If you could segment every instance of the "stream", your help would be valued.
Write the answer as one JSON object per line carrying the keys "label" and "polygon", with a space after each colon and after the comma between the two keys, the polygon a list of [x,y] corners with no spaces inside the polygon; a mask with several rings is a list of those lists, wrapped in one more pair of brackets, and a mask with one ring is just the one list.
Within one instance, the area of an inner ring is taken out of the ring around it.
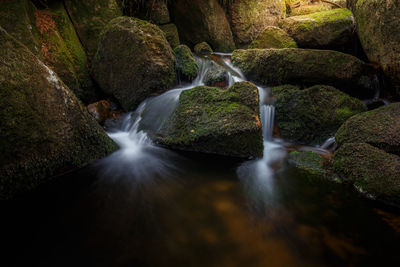
{"label": "stream", "polygon": [[[245,161],[212,155],[173,151],[154,145],[146,132],[159,132],[178,104],[180,92],[204,84],[204,77],[210,65],[210,59],[196,58],[199,64],[199,74],[192,84],[182,85],[159,96],[147,99],[133,112],[128,114],[109,129],[108,134],[121,147],[117,152],[80,170],[60,176],[19,198],[1,203],[1,236],[5,247],[3,260],[6,266],[360,266],[399,266],[400,211],[360,197],[348,186],[310,177],[286,163],[286,143],[273,136],[275,110],[270,89],[259,86],[261,119],[263,126],[264,158]],[[223,65],[229,72],[229,84],[246,80],[242,73],[230,64],[230,54],[218,54]],[[324,153],[331,153],[326,149],[335,144],[332,138],[317,148],[308,148]]]}

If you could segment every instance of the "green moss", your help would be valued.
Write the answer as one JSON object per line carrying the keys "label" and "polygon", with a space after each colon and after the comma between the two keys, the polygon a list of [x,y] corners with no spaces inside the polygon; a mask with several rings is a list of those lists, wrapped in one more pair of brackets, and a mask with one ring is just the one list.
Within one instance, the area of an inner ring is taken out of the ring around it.
{"label": "green moss", "polygon": [[335,133],[338,128],[350,117],[361,112],[366,111],[366,106],[359,100],[351,97],[340,91],[329,86],[318,85],[302,90],[293,86],[273,87],[273,93],[276,97],[276,122],[282,136],[285,140],[306,144],[320,144]]}
{"label": "green moss", "polygon": [[249,46],[249,48],[253,49],[254,48],[260,49],[271,48],[297,48],[297,45],[293,38],[290,37],[286,32],[279,28],[270,26],[270,27],[265,28]]}
{"label": "green moss", "polygon": [[333,166],[335,171],[346,181],[351,182],[360,193],[369,197],[389,202],[393,204],[400,205],[400,157],[385,152],[379,149],[365,143],[348,143],[341,146],[339,150],[335,152]]}
{"label": "green moss", "polygon": [[213,51],[209,44],[205,42],[201,42],[203,43],[196,44],[194,47],[194,52],[199,55],[205,55],[212,54],[213,52]]}
{"label": "green moss", "polygon": [[381,107],[377,109],[359,114],[351,118],[342,125],[335,136],[338,143],[340,145],[347,143],[367,143],[392,153],[400,154],[400,126],[399,122],[400,118],[400,103],[394,103],[390,105]]}
{"label": "green moss", "polygon": [[197,75],[198,70],[199,68],[195,59],[194,58],[190,48],[185,45],[180,45],[174,49],[174,52],[176,60],[176,67],[178,74],[180,78],[181,79],[185,81],[192,81]]}
{"label": "green moss", "polygon": [[328,174],[327,173],[327,172],[324,168],[324,158],[320,155],[314,152],[310,151],[306,151],[298,152],[300,151],[296,151],[289,153],[289,162],[291,163],[298,168],[306,172],[307,174],[315,176],[319,176],[323,177]]}
{"label": "green moss", "polygon": [[186,150],[214,153],[225,155],[244,157],[255,156],[261,156],[263,151],[262,132],[262,127],[259,119],[258,94],[257,87],[247,82],[237,83],[229,89],[221,89],[213,87],[197,87],[183,92],[180,97],[179,105],[175,111],[165,131],[167,135],[159,141],[163,144],[175,148]]}
{"label": "green moss", "polygon": [[180,40],[178,30],[175,24],[165,24],[167,25],[163,25],[159,26],[161,30],[165,33],[167,39],[172,48],[174,48],[180,45]]}

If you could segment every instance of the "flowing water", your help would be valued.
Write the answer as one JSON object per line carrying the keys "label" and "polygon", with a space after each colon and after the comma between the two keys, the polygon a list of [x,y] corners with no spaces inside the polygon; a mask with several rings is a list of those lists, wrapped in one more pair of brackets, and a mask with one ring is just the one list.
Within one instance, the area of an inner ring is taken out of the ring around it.
{"label": "flowing water", "polygon": [[[2,212],[1,233],[3,243],[6,247],[0,261],[1,266],[360,266],[399,266],[400,211],[360,198],[350,187],[329,182],[317,177],[310,177],[299,170],[287,165],[285,143],[273,136],[275,110],[270,88],[259,87],[261,120],[263,124],[264,158],[244,162],[217,156],[174,152],[154,145],[146,132],[159,132],[179,102],[180,92],[203,84],[203,79],[210,63],[208,59],[198,58],[200,68],[198,78],[191,84],[182,86],[145,101],[135,111],[127,115],[108,135],[120,145],[120,149],[110,156],[80,170],[59,177],[28,194],[11,201],[0,202]],[[246,79],[232,64],[228,54],[220,54],[222,64],[229,72],[229,84]],[[334,145],[334,138],[314,150],[322,152]]]}

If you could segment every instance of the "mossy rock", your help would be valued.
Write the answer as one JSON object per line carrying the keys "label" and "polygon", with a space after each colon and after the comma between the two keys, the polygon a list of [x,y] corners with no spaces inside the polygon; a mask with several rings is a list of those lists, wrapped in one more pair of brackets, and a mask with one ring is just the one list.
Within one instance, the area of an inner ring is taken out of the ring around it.
{"label": "mossy rock", "polygon": [[314,152],[310,151],[294,151],[290,153],[289,152],[289,157],[288,159],[290,164],[303,171],[309,175],[313,176],[324,177],[327,175],[327,171],[324,166],[324,162],[326,161],[322,156]]}
{"label": "mossy rock", "polygon": [[240,1],[233,1],[227,8],[227,12],[234,38],[237,47],[243,48],[250,44],[267,26],[278,26],[281,20],[285,17],[286,11],[285,0],[242,0]]}
{"label": "mossy rock", "polygon": [[190,48],[185,45],[179,45],[174,49],[174,53],[176,60],[176,67],[179,79],[182,81],[185,81],[190,82],[196,78],[199,68],[199,67],[190,49]]}
{"label": "mossy rock", "polygon": [[83,1],[79,0],[65,0],[64,2],[67,9],[68,13],[71,18],[80,39],[87,53],[87,54],[90,61],[97,51],[97,46],[100,35],[105,26],[113,19],[122,15],[122,13],[115,0],[87,0]]}
{"label": "mossy rock", "polygon": [[192,47],[196,44],[204,41],[210,44],[214,50],[221,52],[231,52],[235,47],[231,29],[223,9],[218,2],[218,0],[175,0],[171,2],[171,10],[174,22],[178,28],[180,36],[182,42]]}
{"label": "mossy rock", "polygon": [[0,1],[0,24],[6,31],[23,44],[27,47],[36,55],[40,56],[42,51],[41,52],[40,34],[37,28],[35,27],[36,23],[35,13],[36,9],[34,5],[28,0],[15,0],[11,1]]}
{"label": "mossy rock", "polygon": [[277,48],[297,48],[297,45],[293,38],[288,35],[285,31],[277,27],[271,26],[265,28],[262,32],[260,32],[256,39],[252,41],[252,42],[249,46],[250,49],[256,49]]}
{"label": "mossy rock", "polygon": [[0,28],[0,115],[2,119],[0,123],[0,146],[2,150],[0,158],[0,198],[9,198],[16,194],[33,188],[52,176],[71,169],[80,167],[92,161],[103,157],[117,149],[116,145],[106,134],[96,121],[92,118],[74,95],[52,70],[45,65],[23,45]]}
{"label": "mossy rock", "polygon": [[367,143],[391,153],[400,154],[400,103],[392,103],[394,104],[387,105],[374,110],[359,114],[351,118],[342,125],[336,134],[335,137],[339,145],[347,143]]}
{"label": "mossy rock", "polygon": [[[293,8],[289,8],[287,11],[288,16],[295,16],[306,15],[318,12],[327,11],[333,9],[338,8],[338,6],[327,3],[315,1],[316,2],[311,4],[309,0],[296,0],[294,1],[286,1],[288,2],[292,2],[289,4],[292,4],[300,2],[300,6]],[[346,0],[330,0],[330,2],[337,4],[341,7],[344,8],[346,7]]]}
{"label": "mossy rock", "polygon": [[169,43],[172,49],[173,48],[174,48],[181,44],[180,43],[179,33],[177,28],[175,24],[165,24],[167,25],[162,25],[158,27],[164,32]]}
{"label": "mossy rock", "polygon": [[206,86],[219,87],[227,87],[229,84],[229,74],[227,70],[213,61],[211,61],[208,69],[204,77],[204,83]]}
{"label": "mossy rock", "polygon": [[291,48],[283,49],[260,49],[234,50],[232,57],[232,61],[235,66],[239,67],[246,77],[250,80],[261,84],[270,86],[286,84],[300,84],[304,85],[327,84],[347,91],[352,95],[370,96],[374,92],[370,88],[366,88],[360,84],[361,78],[369,78],[364,75],[366,66],[364,62],[353,56],[339,52],[327,50],[318,50]]}
{"label": "mossy rock", "polygon": [[172,50],[164,34],[157,26],[145,21],[136,18],[126,17],[120,17],[111,21],[104,30],[100,39],[98,50],[92,64],[92,73],[94,78],[102,89],[107,93],[113,95],[120,103],[126,111],[134,110],[138,104],[146,98],[152,95],[164,92],[172,87],[175,81],[175,58]]}
{"label": "mossy rock", "polygon": [[306,144],[320,144],[328,138],[334,135],[339,127],[348,119],[354,115],[367,110],[366,106],[360,100],[353,98],[342,92],[330,86],[318,85],[302,90],[294,86],[287,86],[273,87],[273,95],[276,96],[276,118],[276,123],[281,135],[285,140],[297,143]]}
{"label": "mossy rock", "polygon": [[357,191],[370,198],[381,200],[399,206],[400,204],[400,157],[386,152],[380,149],[365,143],[346,143],[335,152],[333,165],[335,172],[339,174],[344,180],[353,184]]}
{"label": "mossy rock", "polygon": [[344,8],[340,9],[336,9],[314,13],[306,15],[289,17],[282,21],[282,28],[295,40],[299,47],[310,48],[315,48],[338,47],[346,44],[350,42],[355,28],[355,20],[351,11],[347,9]]}
{"label": "mossy rock", "polygon": [[249,82],[241,82],[234,85],[228,89],[201,86],[182,92],[179,104],[173,114],[169,124],[165,130],[165,136],[157,141],[162,144],[175,149],[191,151],[211,153],[239,157],[261,157],[263,153],[263,149],[262,126],[260,121],[259,106],[259,97],[257,87]]}
{"label": "mossy rock", "polygon": [[398,91],[393,90],[397,97],[400,98],[400,36],[399,32],[400,26],[400,3],[397,1],[375,0],[359,0],[356,7],[357,25],[357,31],[363,48],[370,61],[377,63],[381,66],[384,72],[398,87]]}
{"label": "mossy rock", "polygon": [[195,45],[194,48],[194,52],[198,55],[208,55],[213,53],[213,51],[210,45],[206,42],[202,42],[200,43]]}
{"label": "mossy rock", "polygon": [[169,12],[167,4],[168,1],[162,0],[148,0],[144,1],[132,0],[125,0],[125,5],[130,6],[135,6],[134,13],[125,14],[123,15],[133,16],[141,19],[146,20],[154,24],[161,25],[169,23],[171,21]]}

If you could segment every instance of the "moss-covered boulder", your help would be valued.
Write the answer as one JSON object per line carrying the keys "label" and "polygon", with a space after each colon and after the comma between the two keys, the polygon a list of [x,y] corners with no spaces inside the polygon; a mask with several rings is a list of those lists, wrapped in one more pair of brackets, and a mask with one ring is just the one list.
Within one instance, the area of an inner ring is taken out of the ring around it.
{"label": "moss-covered boulder", "polygon": [[217,87],[227,87],[229,84],[229,74],[227,70],[213,61],[211,61],[208,69],[204,77],[204,84],[208,86]]}
{"label": "moss-covered boulder", "polygon": [[36,25],[40,33],[41,39],[42,56],[44,63],[52,68],[69,88],[74,92],[76,96],[84,102],[89,103],[95,100],[95,93],[93,85],[87,69],[87,57],[62,2],[57,1],[49,3],[49,8],[45,10],[37,10],[35,15],[36,17]]}
{"label": "moss-covered boulder", "polygon": [[394,104],[387,105],[374,110],[359,114],[351,118],[342,125],[336,134],[335,137],[339,145],[346,143],[367,143],[391,153],[400,154],[400,103],[392,103]]}
{"label": "moss-covered boulder", "polygon": [[96,52],[99,38],[104,27],[113,19],[122,15],[122,13],[115,0],[87,0],[83,1],[79,0],[65,0],[64,2],[70,17],[89,58],[90,60]]}
{"label": "moss-covered boulder", "polygon": [[277,126],[279,128],[282,138],[288,141],[305,144],[320,144],[329,137],[333,136],[339,127],[348,119],[354,115],[367,110],[366,106],[359,100],[351,97],[344,93],[330,86],[318,85],[302,90],[294,86],[286,86],[273,87],[273,94],[276,98],[276,113],[275,117]]}
{"label": "moss-covered boulder", "polygon": [[361,88],[358,92],[360,86],[359,82],[365,70],[365,63],[353,56],[336,51],[287,48],[285,49],[259,49],[237,50],[233,51],[232,60],[233,64],[240,68],[246,77],[251,80],[266,85],[299,84],[311,85],[320,84],[325,84],[332,85],[341,89],[348,88],[349,91],[364,94],[370,93]]}
{"label": "moss-covered boulder", "polygon": [[282,21],[282,28],[292,37],[300,47],[310,48],[337,47],[348,43],[352,38],[355,26],[355,20],[351,11],[347,9],[343,8],[341,9],[336,9],[314,13],[307,15],[289,17]]}
{"label": "moss-covered boulder", "polygon": [[249,82],[241,82],[234,85],[228,89],[221,89],[213,87],[198,87],[185,91],[181,94],[179,104],[172,117],[167,129],[164,137],[159,139],[158,142],[169,147],[182,150],[212,153],[223,155],[242,157],[262,157],[263,149],[262,127],[259,115],[259,99],[257,87]]}
{"label": "moss-covered boulder", "polygon": [[178,28],[180,36],[182,42],[192,47],[196,44],[204,41],[210,44],[214,50],[221,52],[231,52],[235,47],[230,26],[223,9],[218,2],[218,0],[176,0],[171,2],[171,11],[173,14],[174,22]]}
{"label": "moss-covered boulder", "polygon": [[172,24],[168,24],[159,26],[160,29],[164,32],[169,43],[172,48],[174,48],[181,44],[180,43],[179,33],[177,28],[176,25],[171,23]]}
{"label": "moss-covered boulder", "polygon": [[198,55],[208,55],[213,53],[213,51],[209,44],[206,42],[202,42],[200,43],[195,45],[194,48],[194,52]]}
{"label": "moss-covered boulder", "polygon": [[131,8],[126,10],[131,12],[123,15],[132,16],[145,20],[146,20],[154,24],[161,25],[169,23],[171,21],[169,12],[167,4],[168,1],[164,0],[148,0],[144,1],[132,0],[124,0],[124,5]]}
{"label": "moss-covered boulder", "polygon": [[78,167],[105,156],[117,148],[98,124],[87,112],[85,108],[79,104],[78,100],[52,70],[45,65],[24,46],[0,28],[0,117],[0,146],[2,152],[0,156],[0,198],[8,198],[17,193],[31,189],[53,175]]}
{"label": "moss-covered boulder", "polygon": [[330,0],[330,3],[320,1],[300,0],[286,0],[287,6],[287,15],[290,16],[295,16],[306,15],[314,13],[323,11],[327,11],[336,8],[345,8],[346,6],[346,0]]}
{"label": "moss-covered boulder", "polygon": [[179,79],[183,81],[191,82],[197,75],[199,68],[197,63],[190,49],[190,48],[185,45],[178,45],[174,50],[174,52],[176,60],[176,67]]}
{"label": "moss-covered boulder", "polygon": [[325,167],[324,168],[324,163],[326,160],[320,155],[314,152],[310,151],[294,151],[290,153],[289,154],[288,160],[290,164],[301,170],[305,172],[309,175],[315,176],[324,177],[327,175],[327,171]]}
{"label": "moss-covered boulder", "polygon": [[387,202],[400,206],[400,157],[389,153],[365,143],[347,143],[342,146],[335,152],[333,165],[335,172],[339,174],[344,180],[352,183],[359,192],[368,197]]}
{"label": "moss-covered boulder", "polygon": [[357,21],[357,28],[362,46],[370,61],[378,63],[382,68],[386,75],[392,79],[399,86],[397,93],[400,98],[400,36],[399,32],[400,24],[400,4],[398,1],[388,0],[358,0],[356,9]]}
{"label": "moss-covered boulder", "polygon": [[161,93],[171,88],[175,81],[175,59],[171,48],[162,31],[156,26],[146,21],[130,17],[120,17],[111,21],[106,27],[100,39],[98,50],[92,64],[92,73],[94,78],[102,89],[107,93],[113,95],[120,103],[125,110],[133,110],[143,100],[153,94]]}
{"label": "moss-covered boulder", "polygon": [[36,22],[35,14],[36,10],[35,6],[28,0],[14,0],[12,1],[0,1],[0,26],[4,29],[16,39],[26,46],[36,55],[40,55],[41,51],[40,34],[38,30],[35,26]]}
{"label": "moss-covered boulder", "polygon": [[278,48],[297,48],[297,45],[293,38],[288,35],[285,31],[277,27],[272,26],[268,26],[270,27],[267,27],[261,32],[259,34],[252,42],[249,46],[250,49],[257,49]]}
{"label": "moss-covered boulder", "polygon": [[231,1],[232,3],[228,5],[227,12],[231,26],[235,42],[238,47],[245,47],[251,43],[266,26],[277,26],[281,19],[285,17],[286,11],[285,0],[242,0],[240,1]]}

